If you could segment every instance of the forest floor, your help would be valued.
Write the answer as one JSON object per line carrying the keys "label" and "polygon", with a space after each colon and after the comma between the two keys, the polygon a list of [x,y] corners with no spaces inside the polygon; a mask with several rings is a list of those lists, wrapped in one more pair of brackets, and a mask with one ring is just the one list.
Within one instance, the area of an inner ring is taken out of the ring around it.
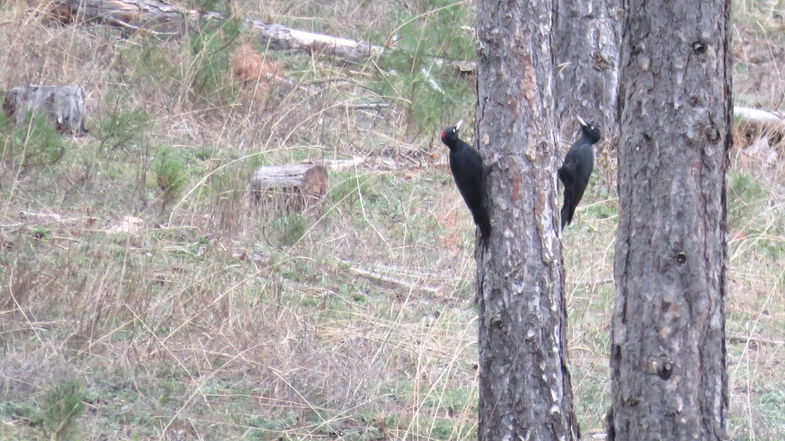
{"label": "forest floor", "polygon": [[[0,82],[3,89],[25,84],[80,84],[86,92],[89,135],[64,139],[37,125],[17,129],[0,120],[0,376],[0,440],[223,440],[390,439],[465,440],[477,438],[476,308],[474,302],[474,227],[450,175],[438,129],[473,113],[473,79],[434,73],[447,94],[434,94],[428,79],[413,69],[392,71],[374,63],[347,65],[322,57],[268,50],[258,45],[251,32],[230,21],[205,26],[179,38],[163,38],[96,25],[55,25],[27,2],[4,2],[0,7]],[[785,148],[781,136],[737,127],[728,181],[729,259],[726,307],[731,440],[784,440],[785,430]],[[605,155],[573,223],[563,236],[569,316],[569,349],[576,408],[585,439],[601,439],[609,397],[608,347],[613,293],[613,258],[618,205],[611,148],[601,145]],[[458,54],[474,48],[470,35],[442,35],[433,20],[459,19],[471,27],[473,14],[464,3],[441,1],[269,1],[233,0],[238,15],[344,37],[406,45],[419,41],[453,47]],[[785,8],[782,1],[734,1],[734,99],[738,105],[781,110],[785,96]],[[349,169],[330,171],[327,196],[303,212],[281,208],[282,194],[255,203],[248,195],[248,181],[256,166],[356,157],[364,161]],[[261,92],[239,82],[230,72],[247,58],[279,73]]]}

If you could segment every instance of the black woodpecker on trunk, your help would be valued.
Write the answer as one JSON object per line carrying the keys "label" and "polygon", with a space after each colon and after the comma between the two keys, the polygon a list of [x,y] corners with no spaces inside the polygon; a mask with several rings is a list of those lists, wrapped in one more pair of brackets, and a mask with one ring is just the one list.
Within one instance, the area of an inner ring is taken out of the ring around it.
{"label": "black woodpecker on trunk", "polygon": [[484,164],[481,155],[473,148],[458,137],[458,131],[463,121],[461,119],[456,125],[446,128],[441,135],[442,142],[450,148],[449,158],[450,168],[457,186],[472,215],[474,222],[480,229],[483,245],[487,245],[491,230],[490,222],[485,201],[486,182],[488,169]]}
{"label": "black woodpecker on trunk", "polygon": [[563,165],[558,169],[558,176],[564,186],[564,204],[561,211],[561,229],[572,222],[575,210],[581,199],[588,184],[593,167],[594,158],[593,145],[601,139],[600,129],[591,123],[586,123],[582,118],[578,117],[582,132],[581,137],[573,144],[565,157]]}

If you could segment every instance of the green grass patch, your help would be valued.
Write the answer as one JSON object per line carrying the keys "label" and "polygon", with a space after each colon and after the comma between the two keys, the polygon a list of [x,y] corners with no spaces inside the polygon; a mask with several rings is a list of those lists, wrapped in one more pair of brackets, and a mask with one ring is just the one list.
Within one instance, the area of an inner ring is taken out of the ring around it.
{"label": "green grass patch", "polygon": [[56,385],[48,391],[44,397],[40,412],[36,419],[47,438],[54,441],[65,441],[78,439],[77,434],[77,422],[85,408],[84,402],[86,395],[84,385],[79,380],[67,380]]}
{"label": "green grass patch", "polygon": [[4,114],[0,113],[0,141],[2,145],[0,152],[0,160],[18,164],[24,168],[38,166],[48,166],[57,163],[64,155],[69,143],[53,128],[49,126],[45,116],[29,113],[24,124],[17,125],[8,119]]}
{"label": "green grass patch", "polygon": [[743,172],[731,173],[728,191],[729,200],[728,207],[730,223],[738,228],[741,223],[746,221],[750,216],[754,216],[759,210],[764,202],[769,197],[769,192],[762,182],[750,175]]}
{"label": "green grass patch", "polygon": [[474,60],[474,43],[471,32],[460,31],[460,23],[470,24],[466,5],[448,0],[422,0],[408,8],[396,5],[391,11],[395,18],[394,23],[401,23],[387,39],[395,38],[395,50],[385,52],[378,64],[383,69],[375,86],[380,94],[397,99],[407,110],[409,124],[420,133],[431,132],[440,128],[448,121],[454,122],[470,115],[474,101],[472,82],[462,78],[455,67],[445,64],[442,60]]}

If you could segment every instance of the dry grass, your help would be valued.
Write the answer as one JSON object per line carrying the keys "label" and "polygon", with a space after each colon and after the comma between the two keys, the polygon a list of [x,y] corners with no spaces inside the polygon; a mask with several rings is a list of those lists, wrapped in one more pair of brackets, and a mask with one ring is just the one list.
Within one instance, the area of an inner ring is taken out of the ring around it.
{"label": "dry grass", "polygon": [[[366,87],[374,66],[336,66],[328,60],[255,49],[263,60],[277,63],[282,75],[264,104],[244,94],[228,68],[228,54],[193,52],[189,41],[121,35],[100,27],[50,26],[21,3],[0,8],[0,81],[5,88],[25,83],[80,83],[87,92],[90,136],[69,142],[67,155],[52,167],[19,167],[12,159],[0,166],[0,440],[49,438],[42,429],[45,401],[66,379],[86,386],[87,408],[77,421],[78,440],[473,439],[476,425],[476,310],[473,295],[472,224],[446,170],[444,150],[430,135],[411,138],[405,129],[406,113],[397,106],[378,110],[357,109],[349,104],[386,101]],[[730,265],[727,310],[731,380],[731,440],[779,440],[785,437],[785,203],[781,165],[762,165],[760,155],[736,150],[730,179]],[[596,184],[565,237],[573,380],[583,432],[602,432],[601,419],[610,402],[607,363],[617,200]],[[322,205],[302,214],[279,215],[255,208],[246,196],[250,173],[258,165],[362,156],[367,159],[357,170],[330,172],[330,189]],[[390,28],[385,2],[236,2],[238,13],[314,30],[359,38]],[[152,170],[160,151],[175,152],[188,179],[173,202],[165,205]],[[227,55],[216,88],[200,88],[206,59]],[[772,138],[768,147],[783,155],[782,141]],[[773,102],[775,97],[749,96],[749,101]],[[740,22],[744,36],[754,31]]]}

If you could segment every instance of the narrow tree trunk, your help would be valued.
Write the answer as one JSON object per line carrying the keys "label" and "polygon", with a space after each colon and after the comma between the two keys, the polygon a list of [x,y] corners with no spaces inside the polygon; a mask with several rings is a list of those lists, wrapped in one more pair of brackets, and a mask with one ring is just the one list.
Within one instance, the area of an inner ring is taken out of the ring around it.
{"label": "narrow tree trunk", "polygon": [[698,3],[662,1],[626,0],[621,62],[619,172],[620,217],[615,260],[616,297],[613,321],[611,362],[613,403],[609,420],[611,439],[623,440],[726,440],[727,386],[724,311],[726,248],[726,202],[725,177],[731,140],[731,74],[728,0],[709,0]]}
{"label": "narrow tree trunk", "polygon": [[558,0],[554,20],[554,43],[556,111],[562,135],[574,135],[577,131],[576,114],[600,127],[606,140],[613,145],[618,134],[616,111],[619,76],[619,46],[621,38],[621,0]]}
{"label": "narrow tree trunk", "polygon": [[558,163],[552,84],[553,71],[550,42],[553,1],[511,2],[501,7],[496,1],[479,1],[477,31],[479,39],[478,70],[477,146],[491,168],[488,185],[489,207],[493,228],[489,248],[478,251],[478,277],[480,384],[479,439],[488,441],[511,440],[571,440],[577,438],[577,426],[573,411],[570,378],[567,370],[566,317],[560,240],[557,235],[556,172]]}

